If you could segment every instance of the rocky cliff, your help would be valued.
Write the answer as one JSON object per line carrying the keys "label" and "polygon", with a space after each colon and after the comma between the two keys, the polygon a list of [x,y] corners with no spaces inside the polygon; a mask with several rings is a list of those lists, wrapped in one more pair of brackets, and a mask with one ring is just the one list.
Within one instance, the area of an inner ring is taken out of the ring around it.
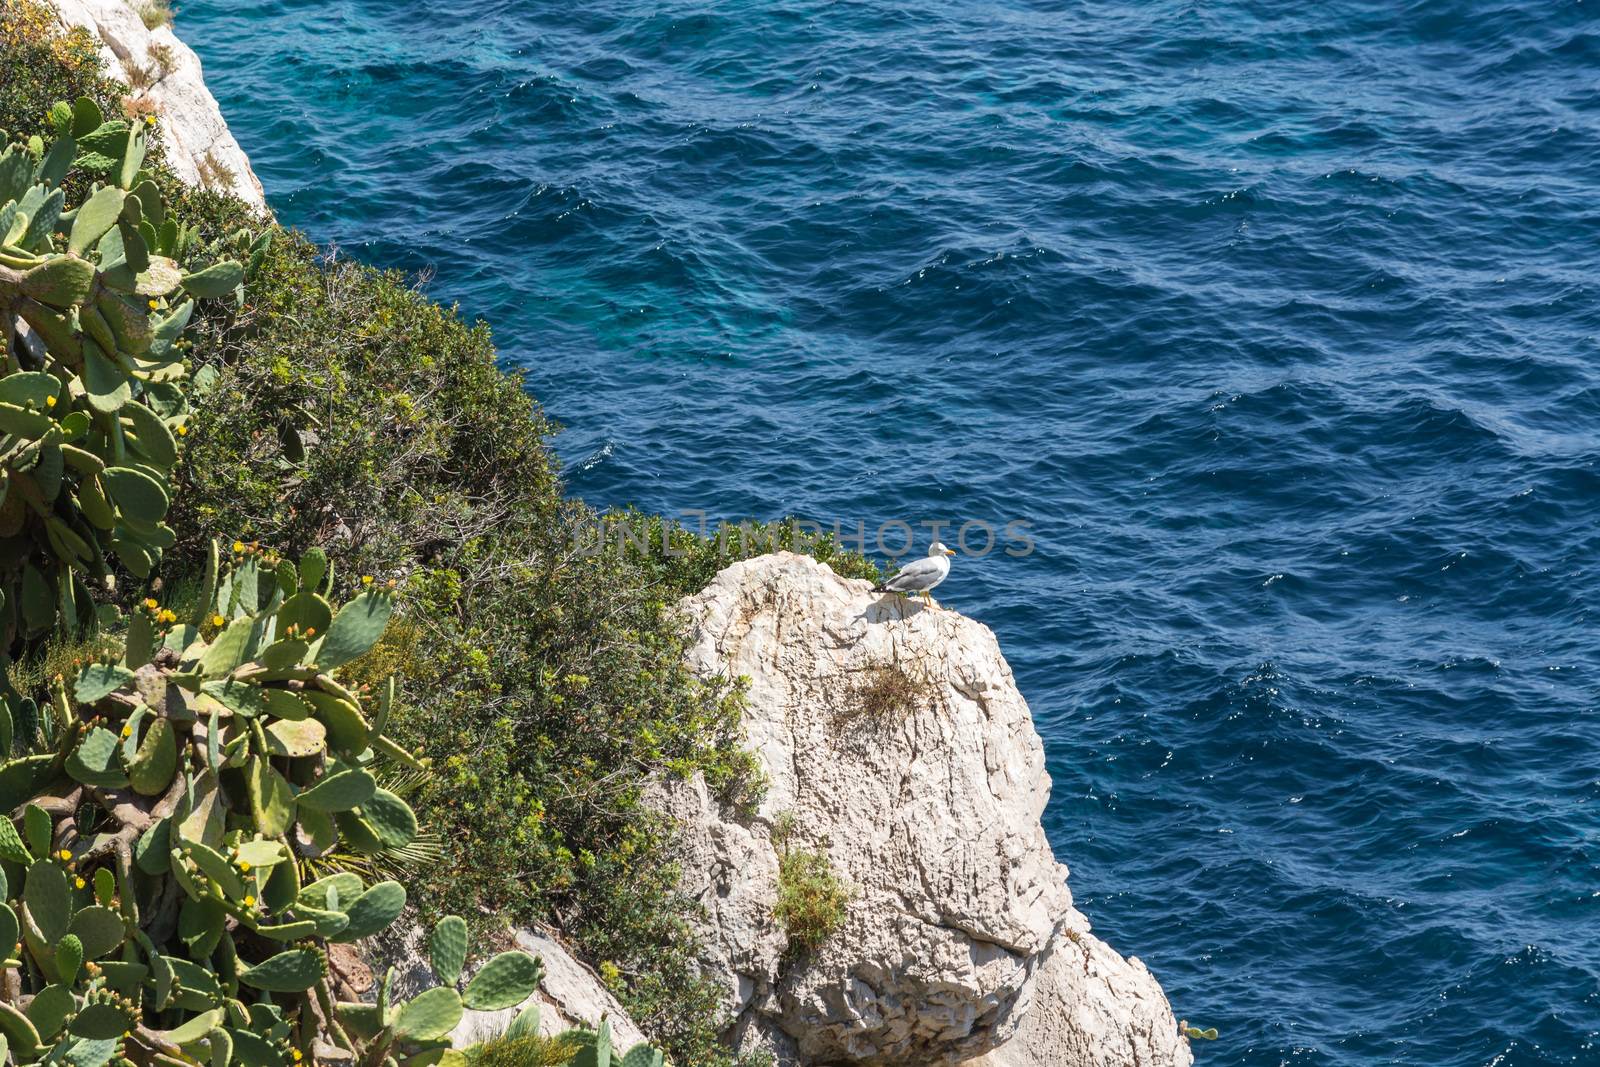
{"label": "rocky cliff", "polygon": [[163,23],[149,28],[141,14],[128,0],[53,0],[62,22],[67,27],[82,27],[100,42],[106,72],[130,86],[129,103],[140,112],[154,114],[160,120],[169,163],[181,179],[194,186],[228,192],[259,208],[266,209],[264,192],[247,158],[224,121],[216,101],[205,84],[198,56]]}
{"label": "rocky cliff", "polygon": [[[873,595],[867,582],[845,580],[809,557],[781,553],[734,564],[681,606],[693,635],[690,662],[702,674],[748,678],[747,735],[770,782],[764,801],[754,814],[725,810],[698,780],[660,783],[657,803],[682,821],[684,886],[703,906],[704,967],[723,987],[728,1034],[742,1049],[770,1051],[780,1065],[845,1064],[915,1067],[963,1062],[982,1067],[1187,1067],[1192,1059],[1158,983],[1146,968],[1100,941],[1077,909],[1038,821],[1050,792],[1041,743],[992,632],[955,612]],[[171,164],[192,185],[226,190],[264,209],[262,188],[204,84],[198,58],[162,24],[150,29],[127,0],[56,0],[63,22],[96,35],[110,69],[130,82],[134,107],[159,114]],[[515,938],[544,959],[548,977],[540,992],[546,1032],[607,1017],[625,1047],[643,1038],[596,976],[549,934],[525,929]],[[813,946],[800,946],[776,916],[785,857],[802,851],[825,862],[847,897],[836,924]],[[503,1025],[507,1014],[466,1018],[456,1036],[464,1044]]]}
{"label": "rocky cliff", "polygon": [[[723,982],[732,1033],[743,1048],[768,1050],[783,1064],[924,1065],[973,1061],[993,1067],[1180,1067],[1192,1061],[1165,997],[1149,970],[1098,940],[1076,908],[1039,822],[1049,791],[1041,741],[991,630],[953,611],[873,594],[868,582],[843,579],[810,557],[781,553],[734,564],[682,606],[694,633],[690,659],[700,673],[749,679],[746,730],[771,783],[759,811],[747,819],[719,808],[699,781],[666,785],[662,803],[683,822],[685,887],[704,904],[705,966]],[[841,925],[815,949],[797,951],[773,916],[781,888],[780,859],[793,848],[822,854],[850,894]]]}

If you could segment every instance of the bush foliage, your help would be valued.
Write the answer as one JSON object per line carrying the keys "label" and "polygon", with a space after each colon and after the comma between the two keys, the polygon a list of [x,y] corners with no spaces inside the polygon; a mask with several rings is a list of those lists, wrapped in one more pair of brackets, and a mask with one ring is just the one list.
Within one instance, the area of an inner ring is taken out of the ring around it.
{"label": "bush foliage", "polygon": [[780,849],[777,899],[773,908],[774,917],[783,927],[788,939],[787,952],[791,957],[816,950],[843,924],[852,892],[833,870],[826,854],[817,850],[795,847],[796,823],[791,813],[785,813],[777,819],[773,832],[774,842]]}

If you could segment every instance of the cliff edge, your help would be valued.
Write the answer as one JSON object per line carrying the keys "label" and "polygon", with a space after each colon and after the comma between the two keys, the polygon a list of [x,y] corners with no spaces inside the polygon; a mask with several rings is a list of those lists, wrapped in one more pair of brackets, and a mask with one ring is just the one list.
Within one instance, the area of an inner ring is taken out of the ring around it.
{"label": "cliff edge", "polygon": [[[1096,939],[1072,898],[1039,821],[1050,790],[1042,744],[992,631],[956,612],[870,592],[870,582],[844,579],[810,557],[781,552],[734,564],[681,605],[692,627],[691,663],[699,673],[749,679],[745,729],[770,783],[759,811],[747,819],[721,809],[700,780],[666,784],[659,803],[683,823],[684,888],[704,905],[704,966],[723,983],[731,1034],[743,1050],[766,1049],[782,1064],[850,1063],[902,1067],[973,1061],[991,1067],[1184,1067],[1192,1061],[1165,997],[1150,971]],[[782,858],[793,849],[823,856],[848,895],[840,924],[814,948],[797,947],[774,916],[782,888]]]}
{"label": "cliff edge", "polygon": [[199,58],[164,22],[151,28],[128,0],[52,0],[64,27],[81,27],[101,42],[101,52],[107,74],[130,85],[129,102],[135,110],[156,115],[162,124],[162,138],[167,150],[167,161],[180,179],[191,186],[229,193],[266,212],[265,193],[246,156],[224,121],[217,103],[205,83]]}

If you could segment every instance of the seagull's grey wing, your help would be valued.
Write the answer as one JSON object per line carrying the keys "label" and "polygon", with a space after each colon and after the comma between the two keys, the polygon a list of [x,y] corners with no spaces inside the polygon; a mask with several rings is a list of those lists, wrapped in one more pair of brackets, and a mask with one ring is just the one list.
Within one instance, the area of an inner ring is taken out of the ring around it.
{"label": "seagull's grey wing", "polygon": [[916,592],[928,588],[942,576],[938,558],[926,557],[908,564],[893,577],[885,582],[883,587],[889,591],[900,592]]}

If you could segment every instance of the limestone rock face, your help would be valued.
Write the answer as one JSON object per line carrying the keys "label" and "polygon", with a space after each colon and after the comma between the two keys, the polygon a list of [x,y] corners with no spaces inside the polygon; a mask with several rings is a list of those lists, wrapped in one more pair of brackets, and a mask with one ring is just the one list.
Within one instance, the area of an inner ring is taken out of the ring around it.
{"label": "limestone rock face", "polygon": [[[1125,959],[1088,933],[1039,823],[1050,790],[1041,741],[991,630],[957,613],[872,594],[868,582],[843,579],[810,557],[780,553],[733,564],[682,606],[692,626],[691,664],[700,674],[749,678],[745,730],[771,782],[758,814],[744,821],[722,810],[700,781],[664,784],[660,804],[684,823],[684,887],[705,906],[706,971],[722,981],[732,1033],[742,1049],[767,1048],[783,1064],[851,1063],[906,1067],[963,1062],[991,1052],[990,1067],[1185,1067],[1191,1058],[1159,986],[1142,964]],[[787,935],[772,918],[783,848],[822,852],[852,893],[842,926],[814,952],[786,955]]]}
{"label": "limestone rock face", "polygon": [[1186,1041],[1177,1034],[1169,1005],[1154,977],[1137,958],[1126,959],[1088,932],[1088,922],[1074,910],[1037,976],[1032,1005],[1024,1014],[1015,1035],[994,1052],[967,1063],[967,1067],[1040,1067],[1062,1064],[1072,1067],[1123,1067],[1130,1064],[1147,1065],[1187,1064],[1192,1062]]}
{"label": "limestone rock face", "polygon": [[159,117],[168,161],[180,179],[192,186],[230,193],[265,211],[265,195],[247,157],[224,122],[217,102],[205,84],[199,58],[165,24],[150,30],[129,0],[53,0],[63,25],[83,28],[100,41],[107,72],[130,85],[134,102]]}

